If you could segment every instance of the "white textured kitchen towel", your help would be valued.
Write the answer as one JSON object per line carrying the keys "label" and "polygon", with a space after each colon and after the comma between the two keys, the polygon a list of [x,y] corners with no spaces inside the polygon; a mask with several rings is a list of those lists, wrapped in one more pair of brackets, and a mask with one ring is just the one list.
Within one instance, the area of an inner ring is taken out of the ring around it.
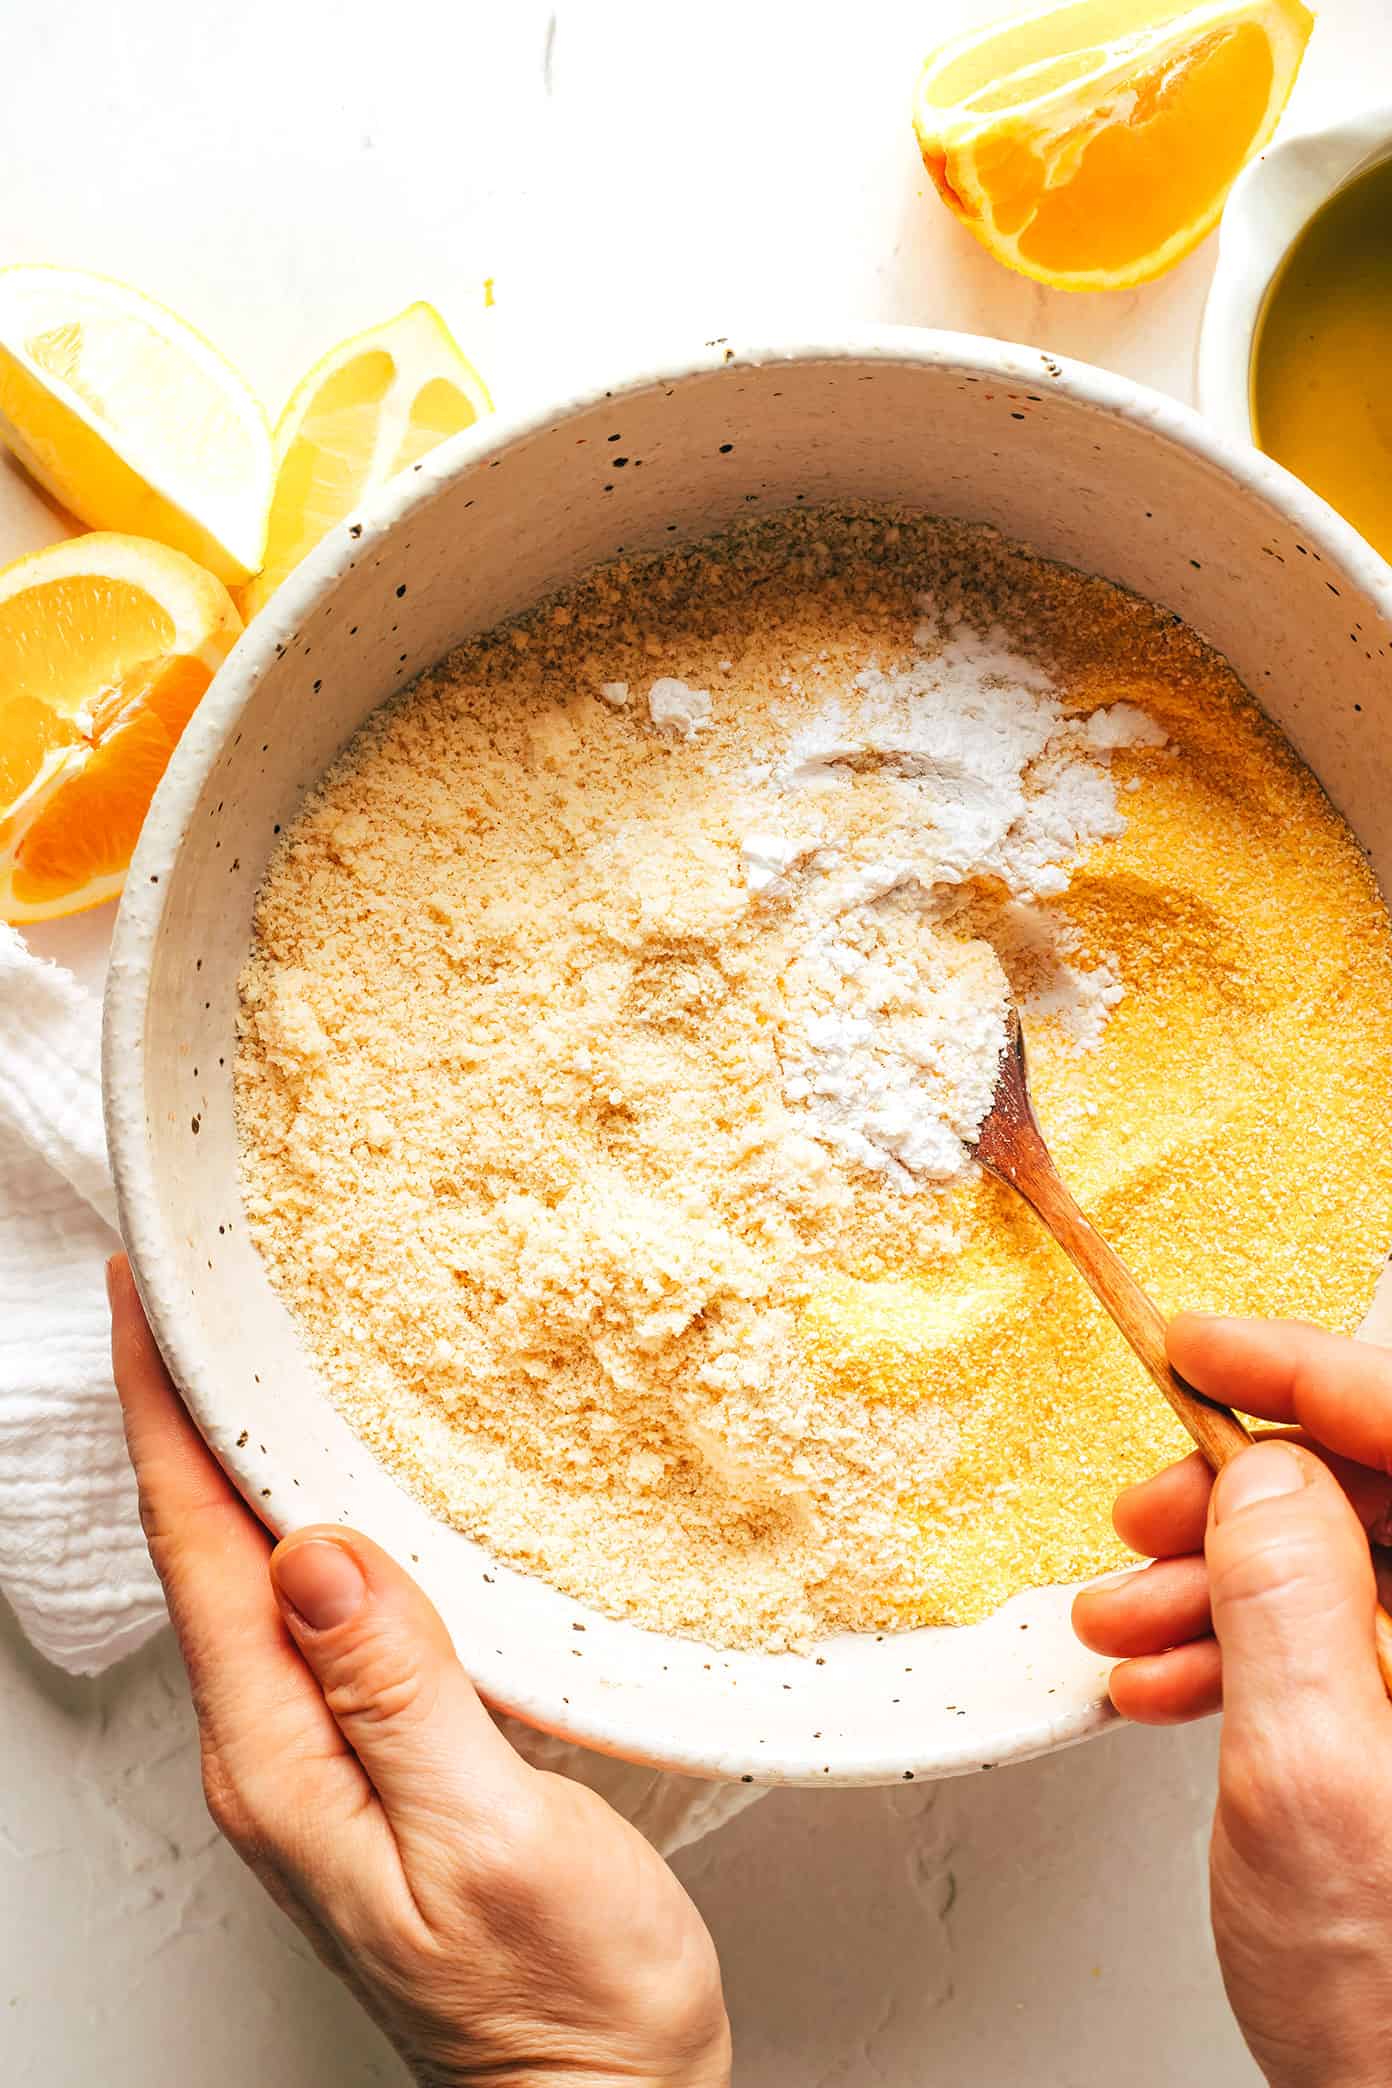
{"label": "white textured kitchen towel", "polygon": [[33,957],[17,934],[0,926],[0,1584],[38,1650],[73,1673],[95,1673],[146,1640],[164,1620],[163,1603],[145,1551],[109,1368],[103,1263],[118,1244],[102,1127],[99,1086],[100,1005],[66,971]]}
{"label": "white textured kitchen towel", "polygon": [[[96,1674],[143,1643],[166,1622],[163,1601],[146,1553],[109,1365],[104,1262],[118,1244],[100,1104],[100,1004],[69,972],[34,955],[16,933],[0,923],[0,1584],[27,1635],[44,1655],[73,1674]],[[759,1794],[748,1786],[707,1783],[626,1765],[549,1739],[506,1719],[508,1735],[539,1766],[562,1770],[596,1787],[667,1854],[711,1831]]]}

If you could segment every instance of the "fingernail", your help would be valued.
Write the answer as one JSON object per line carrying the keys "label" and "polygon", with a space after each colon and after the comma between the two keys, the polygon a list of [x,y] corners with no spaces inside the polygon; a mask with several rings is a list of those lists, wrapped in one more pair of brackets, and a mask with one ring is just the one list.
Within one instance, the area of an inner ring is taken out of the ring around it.
{"label": "fingernail", "polygon": [[311,1630],[326,1631],[343,1625],[357,1613],[366,1595],[366,1580],[355,1558],[346,1547],[329,1539],[310,1539],[276,1551],[271,1565],[278,1591]]}
{"label": "fingernail", "polygon": [[1257,1502],[1298,1491],[1308,1482],[1302,1456],[1286,1444],[1274,1441],[1258,1444],[1241,1452],[1218,1476],[1213,1495],[1214,1521],[1223,1521]]}
{"label": "fingernail", "polygon": [[114,1294],[113,1281],[117,1256],[113,1254],[105,1263],[104,1271],[106,1291],[109,1308],[114,1307]]}

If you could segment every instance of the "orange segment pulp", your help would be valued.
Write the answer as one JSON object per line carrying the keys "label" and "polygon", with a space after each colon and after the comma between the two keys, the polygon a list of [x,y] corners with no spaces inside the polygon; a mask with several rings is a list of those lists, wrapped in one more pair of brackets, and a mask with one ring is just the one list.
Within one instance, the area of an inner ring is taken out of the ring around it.
{"label": "orange segment pulp", "polygon": [[97,533],[59,544],[0,571],[0,918],[22,923],[80,910],[118,893],[146,812],[177,739],[242,626],[224,586],[186,557],[144,539]]}

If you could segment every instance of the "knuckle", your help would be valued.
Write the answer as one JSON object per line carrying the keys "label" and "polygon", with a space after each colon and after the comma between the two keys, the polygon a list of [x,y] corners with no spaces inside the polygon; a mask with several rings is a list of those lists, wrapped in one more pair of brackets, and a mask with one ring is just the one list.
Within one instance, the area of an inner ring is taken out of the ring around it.
{"label": "knuckle", "polygon": [[202,1759],[202,1782],[206,1807],[217,1831],[253,1869],[270,1868],[275,1853],[276,1839],[264,1791],[259,1790],[255,1780],[237,1775],[221,1753],[205,1748]]}
{"label": "knuckle", "polygon": [[214,1825],[225,1840],[241,1851],[259,1839],[257,1828],[253,1821],[250,1807],[222,1757],[205,1750],[202,1760],[202,1783],[205,1802]]}
{"label": "knuckle", "polygon": [[230,1517],[239,1522],[245,1511],[218,1486],[199,1498],[181,1501],[177,1513],[170,1511],[158,1474],[147,1471],[141,1475],[138,1491],[139,1519],[149,1554],[167,1594],[175,1594],[189,1564],[196,1558],[205,1541],[214,1541]]}
{"label": "knuckle", "polygon": [[138,1508],[142,1532],[151,1550],[162,1540],[163,1532],[156,1505],[147,1488],[142,1484],[139,1489]]}
{"label": "knuckle", "polygon": [[1286,1780],[1284,1773],[1278,1766],[1273,1749],[1267,1745],[1235,1740],[1225,1733],[1220,1774],[1220,1793],[1225,1812],[1236,1821],[1269,1819],[1272,1802]]}
{"label": "knuckle", "polygon": [[321,1681],[325,1700],[334,1717],[341,1722],[361,1726],[409,1727],[428,1721],[438,1698],[438,1684],[428,1669],[405,1648],[387,1638],[368,1636],[346,1651]]}
{"label": "knuckle", "polygon": [[[1366,1839],[1367,1821],[1378,1806],[1357,1763],[1306,1730],[1299,1729],[1234,1740],[1225,1734],[1220,1781],[1221,1809],[1230,1834],[1239,1847],[1261,1852],[1264,1863],[1282,1848],[1289,1853],[1321,1847],[1348,1852]],[[1318,1791],[1319,1804],[1311,1805],[1311,1793]]]}
{"label": "knuckle", "polygon": [[155,1496],[147,1485],[142,1483],[139,1488],[138,1501],[139,1520],[150,1558],[162,1583],[168,1583],[175,1561],[175,1551],[172,1533],[168,1519],[162,1512]]}
{"label": "knuckle", "polygon": [[476,1823],[468,1845],[467,1866],[469,1888],[474,1898],[494,1913],[517,1923],[533,1913],[548,1889],[555,1856],[554,1836],[542,1805],[523,1791],[494,1802]]}
{"label": "knuckle", "polygon": [[1308,1412],[1328,1382],[1329,1370],[1327,1359],[1312,1347],[1306,1331],[1295,1337],[1293,1354],[1289,1369],[1289,1385],[1290,1403],[1296,1415]]}
{"label": "knuckle", "polygon": [[1302,1831],[1300,1784],[1293,1780],[1294,1765],[1287,1751],[1266,1747],[1226,1751],[1220,1785],[1220,1813],[1230,1840],[1238,1851],[1261,1865],[1277,1847],[1292,1848],[1291,1833]]}
{"label": "knuckle", "polygon": [[1244,1531],[1242,1543],[1211,1547],[1209,1563],[1214,1604],[1240,1607],[1289,1599],[1298,1594],[1314,1603],[1325,1600],[1329,1576],[1327,1555],[1321,1532],[1293,1525],[1290,1518],[1271,1518],[1271,1526],[1259,1534]]}

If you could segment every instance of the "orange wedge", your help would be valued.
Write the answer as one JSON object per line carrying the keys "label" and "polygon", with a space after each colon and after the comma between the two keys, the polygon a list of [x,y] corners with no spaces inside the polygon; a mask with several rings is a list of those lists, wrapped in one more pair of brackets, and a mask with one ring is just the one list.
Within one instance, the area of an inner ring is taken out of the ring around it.
{"label": "orange wedge", "polygon": [[249,622],[284,579],[330,529],[375,489],[492,409],[487,388],[432,306],[419,301],[376,328],[345,340],[316,363],[298,385],[276,427],[274,442],[275,478],[263,568],[240,592],[241,611]]}
{"label": "orange wedge", "polygon": [[143,538],[97,532],[59,544],[0,569],[0,918],[15,923],[35,922],[93,906],[118,894],[152,796],[183,728],[243,626],[223,584],[182,554]]}
{"label": "orange wedge", "polygon": [[1085,290],[1129,287],[1157,276],[1189,252],[1215,226],[1232,183],[1247,161],[1267,144],[1287,103],[1313,23],[1301,0],[1206,0],[1181,6],[1164,0],[1068,0],[954,39],[929,58],[919,81],[913,118],[925,163],[942,199],[994,256],[1015,270],[1054,287]]}
{"label": "orange wedge", "polygon": [[229,584],[244,581],[263,564],[272,471],[271,435],[261,407],[237,372],[188,324],[134,288],[86,272],[34,265],[0,268],[0,440],[66,509],[90,527],[151,537],[194,558]]}

